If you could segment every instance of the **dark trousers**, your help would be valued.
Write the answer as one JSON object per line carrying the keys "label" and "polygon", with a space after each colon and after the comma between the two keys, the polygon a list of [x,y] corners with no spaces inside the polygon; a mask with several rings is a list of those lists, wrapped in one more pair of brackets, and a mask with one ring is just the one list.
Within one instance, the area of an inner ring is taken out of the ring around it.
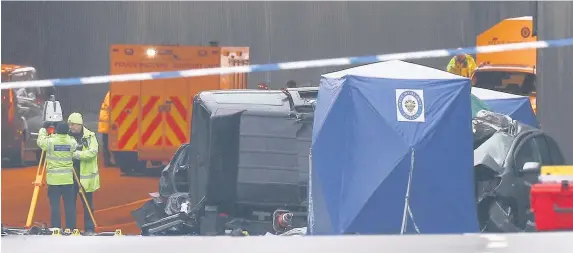
{"label": "dark trousers", "polygon": [[[86,204],[84,199],[79,192],[79,188],[77,188],[77,184],[75,184],[75,188],[76,190],[77,196],[80,200],[81,201],[84,212],[84,221],[85,231],[90,231],[94,232],[95,226],[92,220],[89,212],[86,206]],[[86,192],[84,191],[86,199],[91,210],[94,215],[93,192]]]}
{"label": "dark trousers", "polygon": [[[94,224],[87,208],[86,207],[85,203],[82,196],[78,196],[83,199],[82,200],[83,207],[84,211],[84,217],[85,231],[91,231],[93,232],[95,228]],[[85,192],[86,199],[91,210],[93,215],[94,210],[93,199],[93,192]]]}
{"label": "dark trousers", "polygon": [[108,135],[109,134],[106,133],[102,134],[103,150],[104,165],[106,166],[106,167],[111,165],[111,155],[109,150],[109,146]]}
{"label": "dark trousers", "polygon": [[61,222],[61,217],[60,202],[62,198],[64,202],[65,216],[65,222],[66,228],[72,229],[76,228],[76,194],[74,185],[48,185],[48,196],[50,204],[51,218],[51,227],[58,228],[63,228]]}

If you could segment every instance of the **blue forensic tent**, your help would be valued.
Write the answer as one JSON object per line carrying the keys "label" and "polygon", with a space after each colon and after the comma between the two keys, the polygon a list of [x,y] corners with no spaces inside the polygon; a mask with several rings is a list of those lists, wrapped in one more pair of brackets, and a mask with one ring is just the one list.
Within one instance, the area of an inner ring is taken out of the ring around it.
{"label": "blue forensic tent", "polygon": [[532,107],[529,97],[510,94],[481,88],[473,87],[471,93],[484,102],[492,111],[510,116],[513,119],[534,127],[540,127]]}
{"label": "blue forensic tent", "polygon": [[[322,76],[315,112],[313,132],[309,200],[309,220],[310,234],[317,235],[353,233],[368,234],[432,233],[461,233],[478,231],[473,175],[473,139],[471,121],[471,84],[469,79],[431,68],[400,61],[388,61],[361,66]],[[409,201],[405,200],[409,188]]]}

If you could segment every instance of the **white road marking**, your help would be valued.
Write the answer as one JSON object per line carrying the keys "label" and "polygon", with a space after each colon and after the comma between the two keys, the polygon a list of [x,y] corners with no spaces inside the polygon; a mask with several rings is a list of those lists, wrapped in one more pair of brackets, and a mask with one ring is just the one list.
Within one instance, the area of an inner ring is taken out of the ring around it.
{"label": "white road marking", "polygon": [[486,247],[489,248],[506,248],[508,247],[508,243],[506,242],[492,242],[488,243]]}
{"label": "white road marking", "polygon": [[486,246],[486,248],[490,249],[497,248],[506,248],[508,247],[508,243],[505,236],[494,234],[483,234],[479,237],[485,238],[489,240],[489,242]]}

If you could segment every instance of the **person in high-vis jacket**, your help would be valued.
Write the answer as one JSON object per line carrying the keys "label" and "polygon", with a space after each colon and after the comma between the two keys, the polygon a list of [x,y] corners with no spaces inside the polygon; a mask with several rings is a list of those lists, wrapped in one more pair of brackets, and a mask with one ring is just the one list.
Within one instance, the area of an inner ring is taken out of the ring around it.
{"label": "person in high-vis jacket", "polygon": [[465,54],[461,54],[454,56],[449,62],[447,66],[447,72],[465,77],[471,78],[471,76],[475,70],[476,69],[476,65],[475,61],[471,55]]}
{"label": "person in high-vis jacket", "polygon": [[[98,163],[98,144],[96,134],[83,126],[83,116],[79,113],[72,113],[68,118],[68,123],[70,130],[69,135],[73,137],[76,141],[78,146],[77,150],[73,153],[73,166],[77,173],[80,179],[81,185],[76,185],[76,193],[79,193],[80,189],[79,187],[83,187],[89,207],[93,211],[94,210],[93,197],[94,192],[100,188],[100,181]],[[82,200],[84,211],[84,217],[85,231],[87,234],[95,232],[95,227],[88,210],[82,198]]]}
{"label": "person in high-vis jacket", "polygon": [[108,135],[109,129],[110,112],[109,110],[110,96],[110,92],[108,91],[100,107],[99,119],[98,128],[98,132],[102,134],[103,150],[104,166],[108,167],[113,165],[111,159],[111,155],[109,149]]}
{"label": "person in high-vis jacket", "polygon": [[56,129],[55,134],[48,135],[46,128],[42,127],[39,131],[37,141],[38,146],[46,153],[46,182],[48,186],[48,195],[50,206],[51,227],[63,229],[61,222],[61,217],[60,202],[62,198],[64,202],[65,218],[65,222],[66,228],[76,229],[76,192],[74,187],[73,164],[73,156],[77,147],[76,141],[68,135],[69,128],[65,122],[56,123]]}

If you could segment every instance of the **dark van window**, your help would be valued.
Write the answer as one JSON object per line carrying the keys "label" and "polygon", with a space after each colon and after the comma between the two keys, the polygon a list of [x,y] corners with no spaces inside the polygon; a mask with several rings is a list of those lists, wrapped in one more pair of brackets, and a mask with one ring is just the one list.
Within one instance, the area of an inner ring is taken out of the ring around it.
{"label": "dark van window", "polygon": [[552,163],[552,165],[563,165],[565,164],[565,160],[559,147],[556,141],[552,138],[548,136],[544,136],[547,141],[547,145],[549,153],[551,157]]}
{"label": "dark van window", "polygon": [[542,161],[540,155],[537,151],[537,147],[535,142],[533,138],[528,138],[520,147],[515,157],[515,169],[520,170],[522,169],[525,163],[530,162],[535,162],[542,163]]}
{"label": "dark van window", "polygon": [[540,155],[542,165],[553,165],[553,163],[548,146],[546,139],[543,135],[540,135],[533,138],[538,148],[538,151]]}

